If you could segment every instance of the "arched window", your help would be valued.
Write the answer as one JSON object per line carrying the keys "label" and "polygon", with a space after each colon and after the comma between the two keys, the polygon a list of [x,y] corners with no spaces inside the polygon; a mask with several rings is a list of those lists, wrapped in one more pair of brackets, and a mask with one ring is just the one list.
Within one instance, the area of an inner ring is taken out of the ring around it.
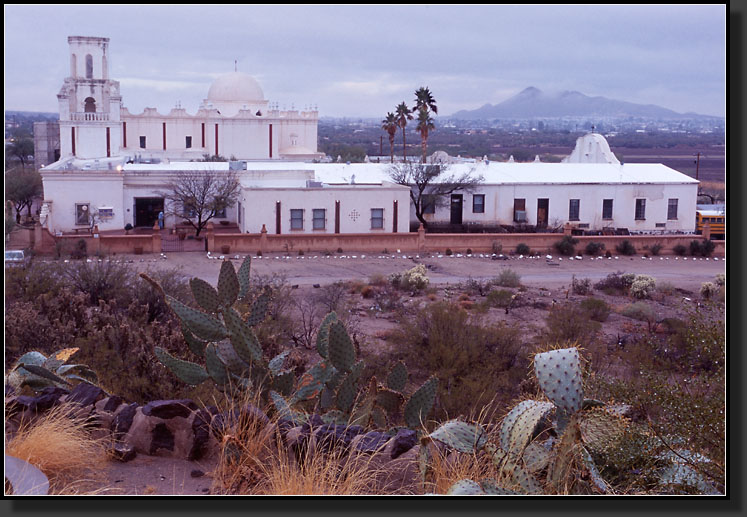
{"label": "arched window", "polygon": [[87,97],[89,98],[86,98],[84,102],[85,102],[84,112],[89,113],[94,113],[96,112],[96,108],[95,99],[91,97]]}
{"label": "arched window", "polygon": [[77,59],[76,54],[71,54],[71,76],[73,77],[77,77]]}
{"label": "arched window", "polygon": [[91,79],[93,78],[93,60],[91,55],[87,53],[86,58],[86,78]]}

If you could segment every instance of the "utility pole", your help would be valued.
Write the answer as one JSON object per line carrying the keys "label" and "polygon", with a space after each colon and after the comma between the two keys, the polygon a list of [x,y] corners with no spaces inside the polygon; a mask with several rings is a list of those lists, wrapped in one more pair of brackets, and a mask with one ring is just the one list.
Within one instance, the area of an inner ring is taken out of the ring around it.
{"label": "utility pole", "polygon": [[383,154],[383,135],[384,134],[380,135],[380,151],[379,156],[382,156]]}
{"label": "utility pole", "polygon": [[698,180],[699,176],[699,166],[700,152],[697,153],[696,168],[696,178],[694,179]]}

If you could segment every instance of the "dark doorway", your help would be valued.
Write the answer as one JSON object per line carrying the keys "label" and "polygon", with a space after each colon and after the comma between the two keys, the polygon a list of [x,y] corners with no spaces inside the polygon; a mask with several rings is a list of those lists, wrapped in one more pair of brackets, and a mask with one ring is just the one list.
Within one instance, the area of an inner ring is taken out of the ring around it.
{"label": "dark doorway", "polygon": [[164,198],[135,198],[135,222],[134,226],[139,227],[148,227],[152,228],[158,219],[158,213],[164,210]]}
{"label": "dark doorway", "polygon": [[537,222],[536,224],[538,228],[546,228],[548,223],[549,199],[545,198],[537,199]]}
{"label": "dark doorway", "polygon": [[463,204],[463,195],[459,194],[452,194],[451,197],[451,215],[450,224],[462,224]]}

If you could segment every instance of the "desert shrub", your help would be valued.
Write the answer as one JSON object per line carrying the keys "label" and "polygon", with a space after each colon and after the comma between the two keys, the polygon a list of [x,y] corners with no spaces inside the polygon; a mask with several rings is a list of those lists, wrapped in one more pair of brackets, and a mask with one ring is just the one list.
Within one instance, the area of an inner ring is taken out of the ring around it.
{"label": "desert shrub", "polygon": [[453,251],[449,248],[448,247],[445,251],[445,255],[448,256],[449,256],[453,255]]}
{"label": "desert shrub", "polygon": [[717,273],[715,282],[718,286],[722,287],[725,286],[725,275],[721,273],[719,274],[718,275]]}
{"label": "desert shrub", "polygon": [[715,245],[712,240],[702,240],[704,241],[694,240],[691,241],[689,247],[690,254],[693,256],[699,256],[706,257],[710,256],[715,248]]}
{"label": "desert shrub", "polygon": [[521,278],[519,274],[509,268],[504,268],[506,269],[502,269],[498,276],[493,279],[492,282],[495,286],[496,285],[503,287],[519,287],[521,284],[520,280]]}
{"label": "desert shrub", "polygon": [[665,281],[657,283],[656,291],[664,295],[671,295],[675,293],[676,287],[670,282]]}
{"label": "desert shrub", "polygon": [[579,241],[578,239],[568,235],[565,235],[561,240],[557,242],[553,245],[556,250],[562,255],[567,256],[571,256],[575,255],[575,246]]}
{"label": "desert shrub", "polygon": [[368,283],[373,286],[383,286],[389,283],[388,277],[385,274],[376,273],[369,276]]}
{"label": "desert shrub", "polygon": [[389,276],[390,283],[395,287],[402,290],[419,291],[424,289],[428,286],[429,280],[427,276],[427,271],[425,265],[420,264],[402,273],[395,273]]}
{"label": "desert shrub", "polygon": [[320,304],[327,313],[341,310],[348,299],[349,287],[348,283],[341,281],[336,281],[336,282],[322,286],[315,294],[312,298],[314,302]]}
{"label": "desert shrub", "polygon": [[471,248],[467,248],[466,253],[467,255],[471,255],[473,252]]}
{"label": "desert shrub", "polygon": [[412,316],[401,320],[398,328],[393,331],[391,340],[408,365],[414,364],[440,379],[437,398],[436,419],[471,413],[474,408],[493,403],[501,408],[519,394],[529,364],[526,354],[522,350],[521,332],[518,328],[504,324],[483,325],[479,316],[471,316],[457,304],[443,301],[433,303],[418,311]]}
{"label": "desert shrub", "polygon": [[531,251],[530,247],[526,244],[524,243],[519,243],[516,247],[516,253],[522,255],[530,255]]}
{"label": "desert shrub", "polygon": [[362,297],[367,299],[372,297],[374,292],[374,288],[370,285],[366,285],[364,286],[363,286],[360,293]]}
{"label": "desert shrub", "polygon": [[400,310],[403,306],[401,298],[401,291],[390,284],[374,288],[373,297],[375,302],[373,308],[376,310],[387,312],[396,311]]}
{"label": "desert shrub", "polygon": [[458,289],[466,292],[472,295],[476,295],[485,296],[490,292],[492,284],[492,280],[483,280],[475,279],[470,276],[467,280],[463,282],[458,285]]}
{"label": "desert shrub", "polygon": [[491,250],[492,254],[499,255],[502,253],[502,248],[503,248],[502,244],[496,241],[493,241],[491,245]]}
{"label": "desert shrub", "polygon": [[622,255],[629,256],[636,254],[636,250],[634,246],[628,239],[624,239],[623,241],[618,244],[615,248],[618,253]]}
{"label": "desert shrub", "polygon": [[633,282],[635,275],[630,273],[624,273],[621,271],[616,271],[618,272],[608,274],[605,278],[601,280],[594,285],[595,289],[605,291],[610,291],[625,292],[629,289]]}
{"label": "desert shrub", "polygon": [[574,294],[583,295],[589,294],[592,290],[592,286],[591,279],[587,278],[581,279],[577,279],[574,274],[572,277],[572,290]]}
{"label": "desert shrub", "polygon": [[708,299],[712,297],[719,292],[719,286],[712,282],[704,282],[701,286],[700,291],[700,295],[704,298]]}
{"label": "desert shrub", "polygon": [[605,248],[604,243],[595,242],[591,241],[586,244],[585,251],[587,255],[598,256]]}
{"label": "desert shrub", "polygon": [[61,265],[55,263],[33,262],[26,268],[5,268],[5,296],[6,304],[18,301],[32,301],[43,294],[48,293],[55,294],[67,284],[61,274]]}
{"label": "desert shrub", "polygon": [[660,243],[656,243],[651,246],[649,250],[653,256],[658,256],[663,248],[663,245]]}
{"label": "desert shrub", "polygon": [[74,259],[79,260],[87,257],[87,242],[83,239],[79,239],[75,244],[73,248],[70,253],[71,258]]}
{"label": "desert shrub", "polygon": [[63,275],[77,290],[89,296],[91,305],[96,305],[100,300],[125,299],[133,285],[135,278],[127,264],[122,264],[110,261],[93,261],[67,264],[62,270]]}
{"label": "desert shrub", "polygon": [[648,275],[636,275],[630,287],[630,292],[633,297],[640,299],[644,299],[649,298],[656,288],[656,283],[654,278]]}
{"label": "desert shrub", "polygon": [[676,255],[680,256],[684,256],[687,252],[687,247],[682,244],[675,244],[677,245],[673,246],[673,251]]}
{"label": "desert shrub", "polygon": [[510,306],[511,303],[514,296],[514,292],[504,289],[494,290],[490,291],[487,295],[487,302],[489,306],[493,307],[504,308]]}
{"label": "desert shrub", "polygon": [[599,323],[590,319],[588,313],[577,304],[570,303],[553,305],[546,319],[546,328],[541,338],[546,342],[557,343],[568,343],[573,342],[581,344],[588,344],[594,341],[597,333],[601,327]]}
{"label": "desert shrub", "polygon": [[641,321],[650,322],[656,320],[656,314],[651,306],[644,302],[635,302],[623,308],[621,314],[626,317]]}
{"label": "desert shrub", "polygon": [[580,304],[581,308],[591,320],[602,322],[606,321],[610,313],[610,306],[603,300],[595,298],[585,298]]}

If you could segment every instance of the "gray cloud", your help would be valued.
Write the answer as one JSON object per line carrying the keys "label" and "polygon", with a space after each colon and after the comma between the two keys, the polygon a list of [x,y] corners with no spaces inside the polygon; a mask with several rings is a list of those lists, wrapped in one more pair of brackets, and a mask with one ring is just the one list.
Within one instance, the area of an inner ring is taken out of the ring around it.
{"label": "gray cloud", "polygon": [[57,111],[56,94],[68,72],[67,35],[109,36],[112,78],[121,79],[124,104],[134,113],[149,105],[165,112],[177,102],[194,112],[215,76],[232,70],[236,59],[240,70],[256,76],[269,100],[300,106],[316,103],[322,116],[382,116],[403,100],[411,103],[414,89],[427,84],[436,96],[442,114],[502,101],[529,85],[545,90],[569,89],[633,102],[657,104],[678,111],[725,116],[725,38],[726,8],[722,5],[517,6],[371,5],[319,6],[263,5],[57,6],[5,5],[5,109]]}

